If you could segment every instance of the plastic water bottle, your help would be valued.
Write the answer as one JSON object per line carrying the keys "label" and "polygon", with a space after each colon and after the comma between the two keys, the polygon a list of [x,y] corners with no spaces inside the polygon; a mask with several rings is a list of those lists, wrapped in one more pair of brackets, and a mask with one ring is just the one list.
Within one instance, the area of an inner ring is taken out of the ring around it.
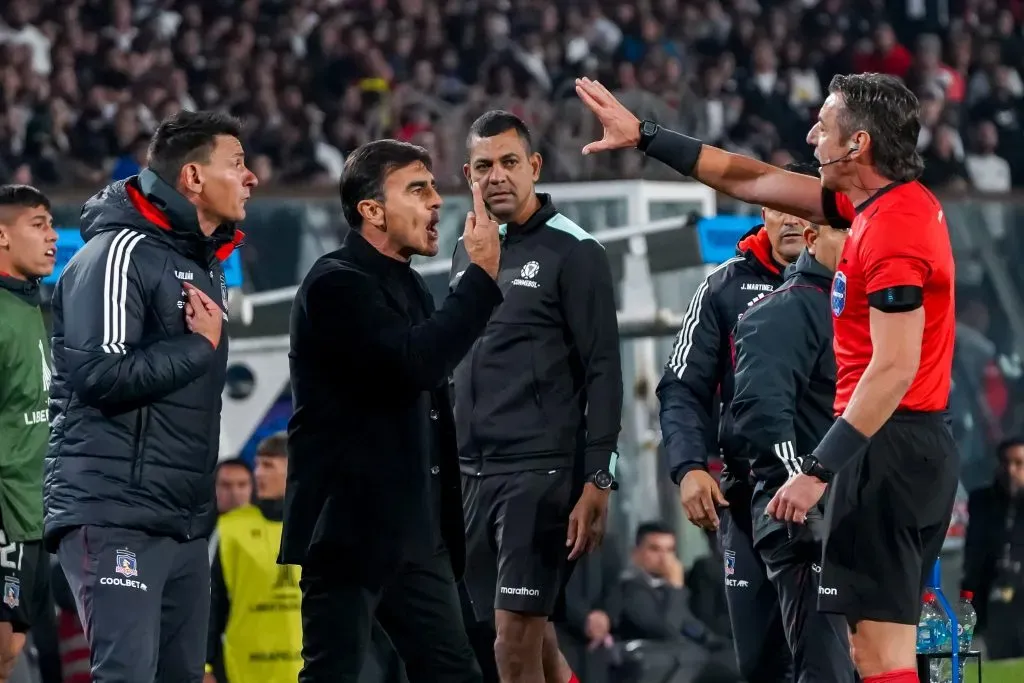
{"label": "plastic water bottle", "polygon": [[[918,627],[918,652],[924,654],[951,653],[952,640],[951,625],[933,591],[927,591],[924,596],[921,614]],[[931,659],[929,669],[929,683],[950,683],[952,679],[952,668],[950,659]]]}
{"label": "plastic water bottle", "polygon": [[959,602],[956,609],[956,615],[958,624],[959,646],[961,657],[959,665],[959,682],[964,680],[965,661],[963,655],[970,652],[977,620],[977,615],[972,603],[973,595],[972,591],[961,591]]}
{"label": "plastic water bottle", "polygon": [[917,632],[917,652],[920,654],[930,654],[938,651],[935,644],[935,637],[933,631],[937,617],[936,610],[937,604],[934,593],[929,591],[924,594],[922,607]]}

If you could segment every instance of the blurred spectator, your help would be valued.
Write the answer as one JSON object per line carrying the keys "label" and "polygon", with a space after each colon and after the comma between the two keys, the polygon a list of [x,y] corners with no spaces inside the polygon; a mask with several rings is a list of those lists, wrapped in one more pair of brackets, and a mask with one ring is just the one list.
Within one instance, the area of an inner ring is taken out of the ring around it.
{"label": "blurred spectator", "polygon": [[584,556],[579,560],[565,591],[565,620],[555,620],[560,648],[573,671],[586,683],[608,683],[609,666],[616,657],[612,649],[614,641],[611,635],[611,618],[607,611],[622,572],[622,560],[617,538],[612,534],[607,534],[600,549]]}
{"label": "blurred spectator", "polygon": [[[296,680],[302,664],[300,653],[302,640],[298,567],[276,564],[282,531],[283,506],[287,477],[287,434],[281,432],[265,438],[257,447],[255,473],[256,495],[254,504],[247,503],[219,516],[211,575],[211,604],[207,646],[207,666],[204,683],[289,683]],[[222,662],[225,675],[217,675],[217,662]]]}
{"label": "blurred spectator", "polygon": [[967,2],[954,5],[952,14],[935,12],[931,5],[833,0],[621,4],[598,0],[582,4],[513,0],[461,3],[450,0],[373,0],[362,4],[323,0],[204,2],[193,0],[9,0],[0,13],[0,180],[33,180],[44,185],[95,185],[131,172],[142,155],[135,138],[149,134],[160,119],[181,108],[225,108],[247,121],[247,149],[261,160],[263,181],[295,185],[329,185],[336,181],[345,154],[370,138],[389,136],[425,143],[437,157],[440,183],[458,186],[467,124],[486,109],[505,108],[527,120],[550,160],[545,176],[554,181],[623,177],[665,178],[664,169],[632,153],[583,160],[578,149],[597,131],[574,97],[573,78],[583,74],[599,77],[634,111],[717,144],[770,159],[782,149],[803,160],[809,155],[804,137],[834,73],[875,69],[906,78],[919,94],[939,103],[939,118],[965,135],[980,120],[990,120],[998,130],[996,155],[1010,163],[1012,183],[1024,184],[1024,136],[1019,135],[1024,57],[1021,12],[1000,2]]}
{"label": "blurred spectator", "polygon": [[689,592],[684,586],[683,567],[677,555],[675,535],[669,526],[658,522],[647,522],[638,527],[632,558],[632,567],[625,572],[620,580],[617,593],[610,607],[614,635],[621,640],[653,640],[665,642],[675,642],[684,638],[703,643],[717,640],[706,626],[695,618],[689,607]]}
{"label": "blurred spectator", "polygon": [[252,500],[253,494],[253,474],[248,464],[237,457],[219,461],[215,474],[215,488],[218,513],[223,514],[243,505],[249,504]]}
{"label": "blurred spectator", "polygon": [[977,124],[971,152],[966,156],[966,168],[972,184],[978,190],[988,193],[1008,192],[1011,188],[1011,174],[1009,162],[996,154],[999,144],[998,130],[993,122],[985,120]]}
{"label": "blurred spectator", "polygon": [[989,658],[1004,659],[1024,656],[1024,437],[1014,437],[1003,442],[998,448],[999,472],[993,486],[972,493],[969,503],[969,520],[966,539],[963,588],[974,593],[974,604],[978,613],[978,633],[984,638]]}

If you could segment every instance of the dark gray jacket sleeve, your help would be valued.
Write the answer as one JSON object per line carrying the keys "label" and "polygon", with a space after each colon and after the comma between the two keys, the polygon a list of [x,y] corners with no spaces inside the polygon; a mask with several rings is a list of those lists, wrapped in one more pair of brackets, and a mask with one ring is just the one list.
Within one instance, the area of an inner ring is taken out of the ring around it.
{"label": "dark gray jacket sleeve", "polygon": [[424,322],[413,326],[388,303],[377,282],[359,271],[341,268],[325,273],[312,283],[306,295],[306,313],[317,338],[337,340],[339,352],[357,354],[368,365],[379,369],[381,382],[418,390],[432,390],[443,383],[486,326],[493,310],[503,299],[502,293],[495,281],[479,266],[472,264],[467,267],[459,283],[441,306]]}
{"label": "dark gray jacket sleeve", "polygon": [[161,272],[165,264],[148,262],[142,242],[149,238],[138,232],[126,230],[97,238],[108,241],[103,247],[88,250],[63,277],[58,289],[64,324],[64,345],[68,379],[79,400],[98,407],[151,402],[186,386],[206,373],[215,354],[213,346],[199,334],[187,334],[148,344],[144,344],[144,327],[152,292],[147,291],[147,272]]}
{"label": "dark gray jacket sleeve", "polygon": [[717,442],[716,424],[714,419],[715,397],[721,381],[719,362],[722,345],[729,342],[721,333],[710,283],[706,279],[696,291],[687,309],[682,326],[677,336],[657,392],[660,403],[660,419],[663,442],[672,479],[677,485],[689,470],[707,469],[709,448]]}
{"label": "dark gray jacket sleeve", "polygon": [[820,345],[817,339],[816,324],[804,302],[790,290],[781,290],[749,309],[739,320],[734,330],[735,367],[734,372],[734,396],[731,406],[735,434],[743,449],[753,454],[773,453],[785,466],[789,475],[799,471],[799,458],[806,454],[796,452],[794,418],[799,396],[809,383],[818,355],[815,351]]}

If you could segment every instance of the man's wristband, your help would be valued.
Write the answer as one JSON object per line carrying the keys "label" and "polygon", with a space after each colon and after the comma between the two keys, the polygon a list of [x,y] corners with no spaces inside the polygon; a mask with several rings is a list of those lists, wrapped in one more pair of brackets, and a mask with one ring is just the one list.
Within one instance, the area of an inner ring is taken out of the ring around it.
{"label": "man's wristband", "polygon": [[862,434],[843,418],[839,416],[812,454],[815,459],[826,469],[834,474],[838,472],[850,461],[861,456],[867,449],[870,439]]}
{"label": "man's wristband", "polygon": [[[638,148],[647,156],[662,162],[681,174],[688,176],[692,175],[698,161],[703,145],[701,141],[674,131],[657,126],[655,132],[642,131],[640,144]],[[640,125],[656,125],[649,122],[644,122]]]}

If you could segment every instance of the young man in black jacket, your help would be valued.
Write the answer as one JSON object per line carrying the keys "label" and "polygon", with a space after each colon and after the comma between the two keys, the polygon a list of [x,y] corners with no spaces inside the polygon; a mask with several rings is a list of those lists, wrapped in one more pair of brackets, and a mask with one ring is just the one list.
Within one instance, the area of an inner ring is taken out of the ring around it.
{"label": "young man in black jacket", "polygon": [[106,187],[83,206],[81,230],[86,245],[70,260],[53,293],[53,369],[49,406],[52,429],[44,479],[45,544],[56,552],[77,601],[79,614],[89,636],[93,681],[153,681],[160,671],[161,679],[197,683],[204,677],[205,641],[201,627],[208,619],[210,569],[206,542],[217,518],[212,484],[219,450],[220,414],[228,351],[221,323],[227,319],[227,294],[221,262],[243,238],[235,224],[245,218],[245,204],[258,179],[245,165],[238,120],[219,114],[182,112],[160,123],[150,145],[148,165],[139,175]]}
{"label": "young man in black jacket", "polygon": [[803,234],[808,245],[794,265],[788,267],[784,284],[750,308],[739,320],[732,335],[735,352],[734,391],[731,407],[735,452],[748,459],[754,489],[751,506],[752,541],[776,590],[794,666],[794,683],[851,683],[855,680],[845,621],[841,615],[817,612],[818,595],[835,589],[820,584],[822,505],[807,525],[786,524],[766,515],[766,507],[780,487],[792,476],[802,471],[801,457],[815,448],[833,424],[836,366],[832,348],[832,282],[848,231],[823,225],[808,227]]}
{"label": "young man in black jacket", "polygon": [[469,260],[460,283],[437,311],[422,278],[410,265],[412,255],[436,255],[440,204],[427,150],[390,139],[365,144],[348,156],[341,181],[342,207],[350,229],[341,248],[318,259],[302,282],[292,309],[290,367],[295,411],[288,425],[288,475],[279,563],[302,565],[303,667],[298,679],[303,683],[354,683],[359,680],[375,619],[382,625],[404,662],[410,683],[478,683],[481,675],[463,625],[456,584],[465,564],[465,540],[453,417],[446,380],[487,323],[503,296],[496,283],[500,255],[497,224],[488,219],[478,185],[473,187],[474,207],[467,217],[463,237]]}
{"label": "young man in black jacket", "polygon": [[[657,391],[661,404],[661,427],[672,480],[679,486],[682,505],[689,521],[708,530],[716,530],[725,560],[725,583],[734,643],[741,673],[752,683],[775,683],[788,679],[791,668],[775,590],[765,575],[765,570],[752,547],[749,508],[752,491],[747,462],[733,448],[734,429],[729,408],[734,392],[733,360],[730,336],[738,318],[782,283],[784,267],[796,260],[804,246],[803,233],[809,222],[768,208],[762,210],[764,225],[755,228],[738,243],[736,257],[726,261],[711,272],[693,296]],[[721,489],[708,470],[708,456],[721,453],[725,463]],[[790,169],[810,174],[813,170],[791,164]],[[714,412],[721,404],[717,425]]]}
{"label": "young man in black jacket", "polygon": [[[456,425],[463,482],[467,536],[467,591],[479,622],[494,622],[497,632],[494,651],[502,682],[564,683],[575,678],[557,648],[555,630],[549,622],[575,559],[600,545],[614,478],[623,391],[614,290],[609,261],[601,244],[553,207],[550,197],[534,192],[542,164],[523,121],[508,112],[494,111],[482,115],[472,126],[468,136],[469,160],[464,169],[468,182],[481,184],[488,211],[502,222],[501,270],[497,281],[505,294],[484,332],[454,373]],[[461,241],[452,259],[451,288],[457,288],[469,259]]]}

